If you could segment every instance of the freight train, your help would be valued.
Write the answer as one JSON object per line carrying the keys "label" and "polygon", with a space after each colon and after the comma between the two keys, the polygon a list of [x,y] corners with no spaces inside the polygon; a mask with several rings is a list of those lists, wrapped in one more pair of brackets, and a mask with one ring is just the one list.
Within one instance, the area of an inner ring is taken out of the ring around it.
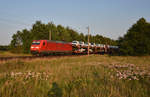
{"label": "freight train", "polygon": [[87,54],[88,52],[88,45],[89,47],[89,53],[98,54],[110,53],[114,51],[117,51],[119,49],[118,46],[114,46],[101,44],[89,43],[90,44],[86,43],[85,43],[81,41],[66,42],[62,41],[45,40],[44,40],[33,40],[33,41],[30,48],[31,54],[40,56],[43,55],[58,54]]}

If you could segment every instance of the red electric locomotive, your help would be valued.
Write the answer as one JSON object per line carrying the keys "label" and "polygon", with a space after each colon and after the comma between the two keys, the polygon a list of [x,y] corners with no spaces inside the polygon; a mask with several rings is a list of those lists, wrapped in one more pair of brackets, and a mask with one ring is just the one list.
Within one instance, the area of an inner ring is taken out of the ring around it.
{"label": "red electric locomotive", "polygon": [[57,41],[43,40],[34,40],[32,43],[31,48],[30,49],[32,54],[35,55],[41,55],[50,54],[63,53],[64,55],[64,53],[68,54],[72,54],[72,45],[69,43],[61,41]]}

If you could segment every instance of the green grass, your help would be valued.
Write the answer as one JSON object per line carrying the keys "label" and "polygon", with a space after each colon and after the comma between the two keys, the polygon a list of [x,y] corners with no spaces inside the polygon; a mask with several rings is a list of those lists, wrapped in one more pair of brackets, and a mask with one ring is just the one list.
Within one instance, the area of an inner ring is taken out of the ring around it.
{"label": "green grass", "polygon": [[[141,77],[137,80],[131,79],[119,79],[116,75],[117,73],[116,68],[112,67],[115,65],[122,66],[128,64],[135,64],[135,68],[126,68],[122,70],[132,69],[136,71],[136,66],[140,72],[146,72],[148,75],[150,72],[150,56],[140,57],[126,57],[112,56],[112,57],[105,55],[92,55],[88,56],[68,57],[48,59],[47,58],[43,59],[23,60],[13,60],[4,62],[0,62],[0,97],[150,97],[150,77]],[[118,70],[121,70],[121,69],[117,67]]]}

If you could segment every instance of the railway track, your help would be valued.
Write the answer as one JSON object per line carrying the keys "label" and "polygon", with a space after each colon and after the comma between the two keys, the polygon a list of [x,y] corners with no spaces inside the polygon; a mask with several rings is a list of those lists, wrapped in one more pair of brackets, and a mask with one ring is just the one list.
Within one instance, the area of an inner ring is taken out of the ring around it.
{"label": "railway track", "polygon": [[83,55],[53,55],[49,56],[20,56],[6,57],[0,57],[0,61],[5,61],[17,59],[30,59],[43,58],[51,58],[64,57],[69,56],[67,57],[78,56],[85,56]]}

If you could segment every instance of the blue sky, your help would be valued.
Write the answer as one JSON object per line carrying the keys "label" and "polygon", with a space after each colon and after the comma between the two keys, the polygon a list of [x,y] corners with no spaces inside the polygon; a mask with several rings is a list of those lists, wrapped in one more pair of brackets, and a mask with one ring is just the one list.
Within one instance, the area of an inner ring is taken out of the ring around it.
{"label": "blue sky", "polygon": [[10,43],[12,35],[18,30],[21,30],[25,28],[30,29],[35,21],[40,20],[45,23],[52,21],[57,25],[60,24],[64,26],[68,26],[76,30],[85,34],[87,34],[87,30],[86,27],[90,25],[90,32],[92,35],[99,34],[113,39],[117,39],[119,36],[123,36],[126,32],[139,18],[144,17],[149,23],[150,21],[150,0],[0,0],[0,43],[1,45]]}

